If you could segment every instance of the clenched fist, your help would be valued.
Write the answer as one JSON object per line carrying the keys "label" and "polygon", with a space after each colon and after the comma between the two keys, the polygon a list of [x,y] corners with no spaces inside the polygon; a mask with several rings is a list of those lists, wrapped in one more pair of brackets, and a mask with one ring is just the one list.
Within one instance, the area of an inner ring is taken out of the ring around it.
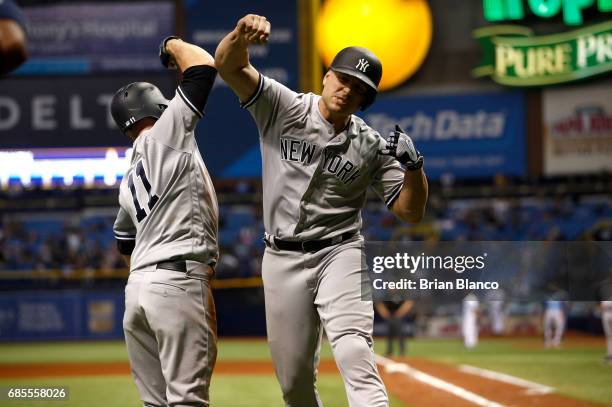
{"label": "clenched fist", "polygon": [[244,40],[250,44],[262,44],[267,43],[270,34],[271,24],[265,17],[253,14],[249,14],[238,21],[236,29],[239,35],[241,35]]}

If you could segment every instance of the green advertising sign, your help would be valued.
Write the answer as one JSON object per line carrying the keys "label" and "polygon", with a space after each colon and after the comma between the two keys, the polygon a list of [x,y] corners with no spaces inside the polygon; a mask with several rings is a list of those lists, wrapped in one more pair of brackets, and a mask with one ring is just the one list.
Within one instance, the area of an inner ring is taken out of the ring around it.
{"label": "green advertising sign", "polygon": [[601,13],[612,12],[612,0],[570,0],[483,0],[483,4],[484,16],[487,21],[495,22],[507,20],[519,20],[525,18],[525,8],[529,9],[535,16],[546,19],[554,17],[562,12],[564,24],[571,25],[579,25],[583,24],[583,12],[587,9],[591,8],[596,4],[597,10]]}
{"label": "green advertising sign", "polygon": [[559,34],[540,36],[534,36],[532,30],[526,27],[501,25],[481,28],[474,31],[473,35],[482,46],[482,63],[472,71],[474,77],[489,76],[498,83],[510,86],[541,86],[569,82],[612,71],[612,20],[606,22]]}

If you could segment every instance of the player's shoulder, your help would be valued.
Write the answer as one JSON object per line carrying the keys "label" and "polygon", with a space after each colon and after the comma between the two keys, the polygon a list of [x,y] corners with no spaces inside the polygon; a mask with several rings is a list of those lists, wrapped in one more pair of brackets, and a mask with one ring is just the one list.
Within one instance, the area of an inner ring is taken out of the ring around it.
{"label": "player's shoulder", "polygon": [[194,115],[199,118],[203,117],[203,113],[197,109],[193,102],[190,100],[189,95],[184,92],[180,86],[176,88],[174,95],[168,102],[169,102],[167,107],[161,115],[176,114],[181,115],[185,114]]}
{"label": "player's shoulder", "polygon": [[355,115],[351,116],[351,120],[349,132],[353,134],[357,135],[360,142],[369,146],[377,146],[384,142],[383,138],[378,131],[373,128],[366,123],[363,119]]}

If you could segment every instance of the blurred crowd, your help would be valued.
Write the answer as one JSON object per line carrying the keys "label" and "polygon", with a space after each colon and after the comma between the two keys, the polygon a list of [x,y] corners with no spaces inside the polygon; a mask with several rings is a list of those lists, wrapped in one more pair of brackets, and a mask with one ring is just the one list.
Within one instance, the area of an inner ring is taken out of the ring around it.
{"label": "blurred crowd", "polygon": [[74,270],[85,269],[111,269],[124,267],[124,263],[116,249],[112,236],[112,219],[100,217],[95,218],[94,221],[83,222],[79,220],[67,221],[56,215],[49,215],[48,217],[26,220],[4,219],[0,228],[0,270],[60,270],[63,274],[70,275]]}
{"label": "blurred crowd", "polygon": [[[608,196],[590,196],[555,198],[467,199],[445,200],[432,195],[425,221],[415,225],[402,224],[382,204],[372,201],[363,212],[363,233],[369,241],[434,240],[452,241],[467,240],[510,241],[543,240],[553,241],[568,240],[612,240],[612,204]],[[99,214],[88,210],[81,213],[64,213],[58,212],[5,215],[0,221],[0,270],[58,270],[68,275],[76,270],[91,269],[120,269],[126,267],[115,247],[112,229],[114,218],[111,213]],[[261,259],[264,246],[262,241],[263,225],[259,205],[225,204],[220,207],[220,235],[221,257],[217,266],[217,278],[247,277],[260,275]]]}

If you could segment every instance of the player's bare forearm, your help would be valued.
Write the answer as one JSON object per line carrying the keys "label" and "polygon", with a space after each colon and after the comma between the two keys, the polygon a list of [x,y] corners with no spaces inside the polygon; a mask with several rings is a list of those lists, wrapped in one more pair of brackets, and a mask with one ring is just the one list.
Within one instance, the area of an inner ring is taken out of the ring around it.
{"label": "player's bare forearm", "polygon": [[205,50],[198,46],[178,39],[171,39],[166,42],[165,49],[172,56],[172,61],[180,71],[181,73],[193,66],[204,65],[215,67],[215,61],[212,55]]}
{"label": "player's bare forearm", "polygon": [[270,31],[270,24],[265,17],[249,14],[238,21],[236,28],[225,36],[219,44],[215,53],[215,61],[219,74],[232,89],[242,102],[247,99],[256,91],[259,80],[259,74],[255,68],[251,65],[249,59],[248,46],[252,44],[263,44],[267,42]]}
{"label": "player's bare forearm", "polygon": [[380,316],[385,319],[388,319],[391,315],[390,313],[384,304],[385,303],[377,302],[375,303],[375,307]]}
{"label": "player's bare forearm", "polygon": [[391,210],[397,217],[406,222],[417,223],[422,220],[424,215],[428,196],[428,182],[425,174],[423,168],[413,171],[405,171],[404,179],[402,189],[399,196],[393,204]]}
{"label": "player's bare forearm", "polygon": [[248,49],[248,42],[244,36],[240,32],[238,27],[237,27],[225,36],[219,44],[215,52],[215,61],[221,75],[235,73],[250,65]]}
{"label": "player's bare forearm", "polygon": [[396,312],[396,316],[400,318],[404,317],[405,316],[409,313],[413,306],[413,302],[411,301],[405,301],[401,305]]}

